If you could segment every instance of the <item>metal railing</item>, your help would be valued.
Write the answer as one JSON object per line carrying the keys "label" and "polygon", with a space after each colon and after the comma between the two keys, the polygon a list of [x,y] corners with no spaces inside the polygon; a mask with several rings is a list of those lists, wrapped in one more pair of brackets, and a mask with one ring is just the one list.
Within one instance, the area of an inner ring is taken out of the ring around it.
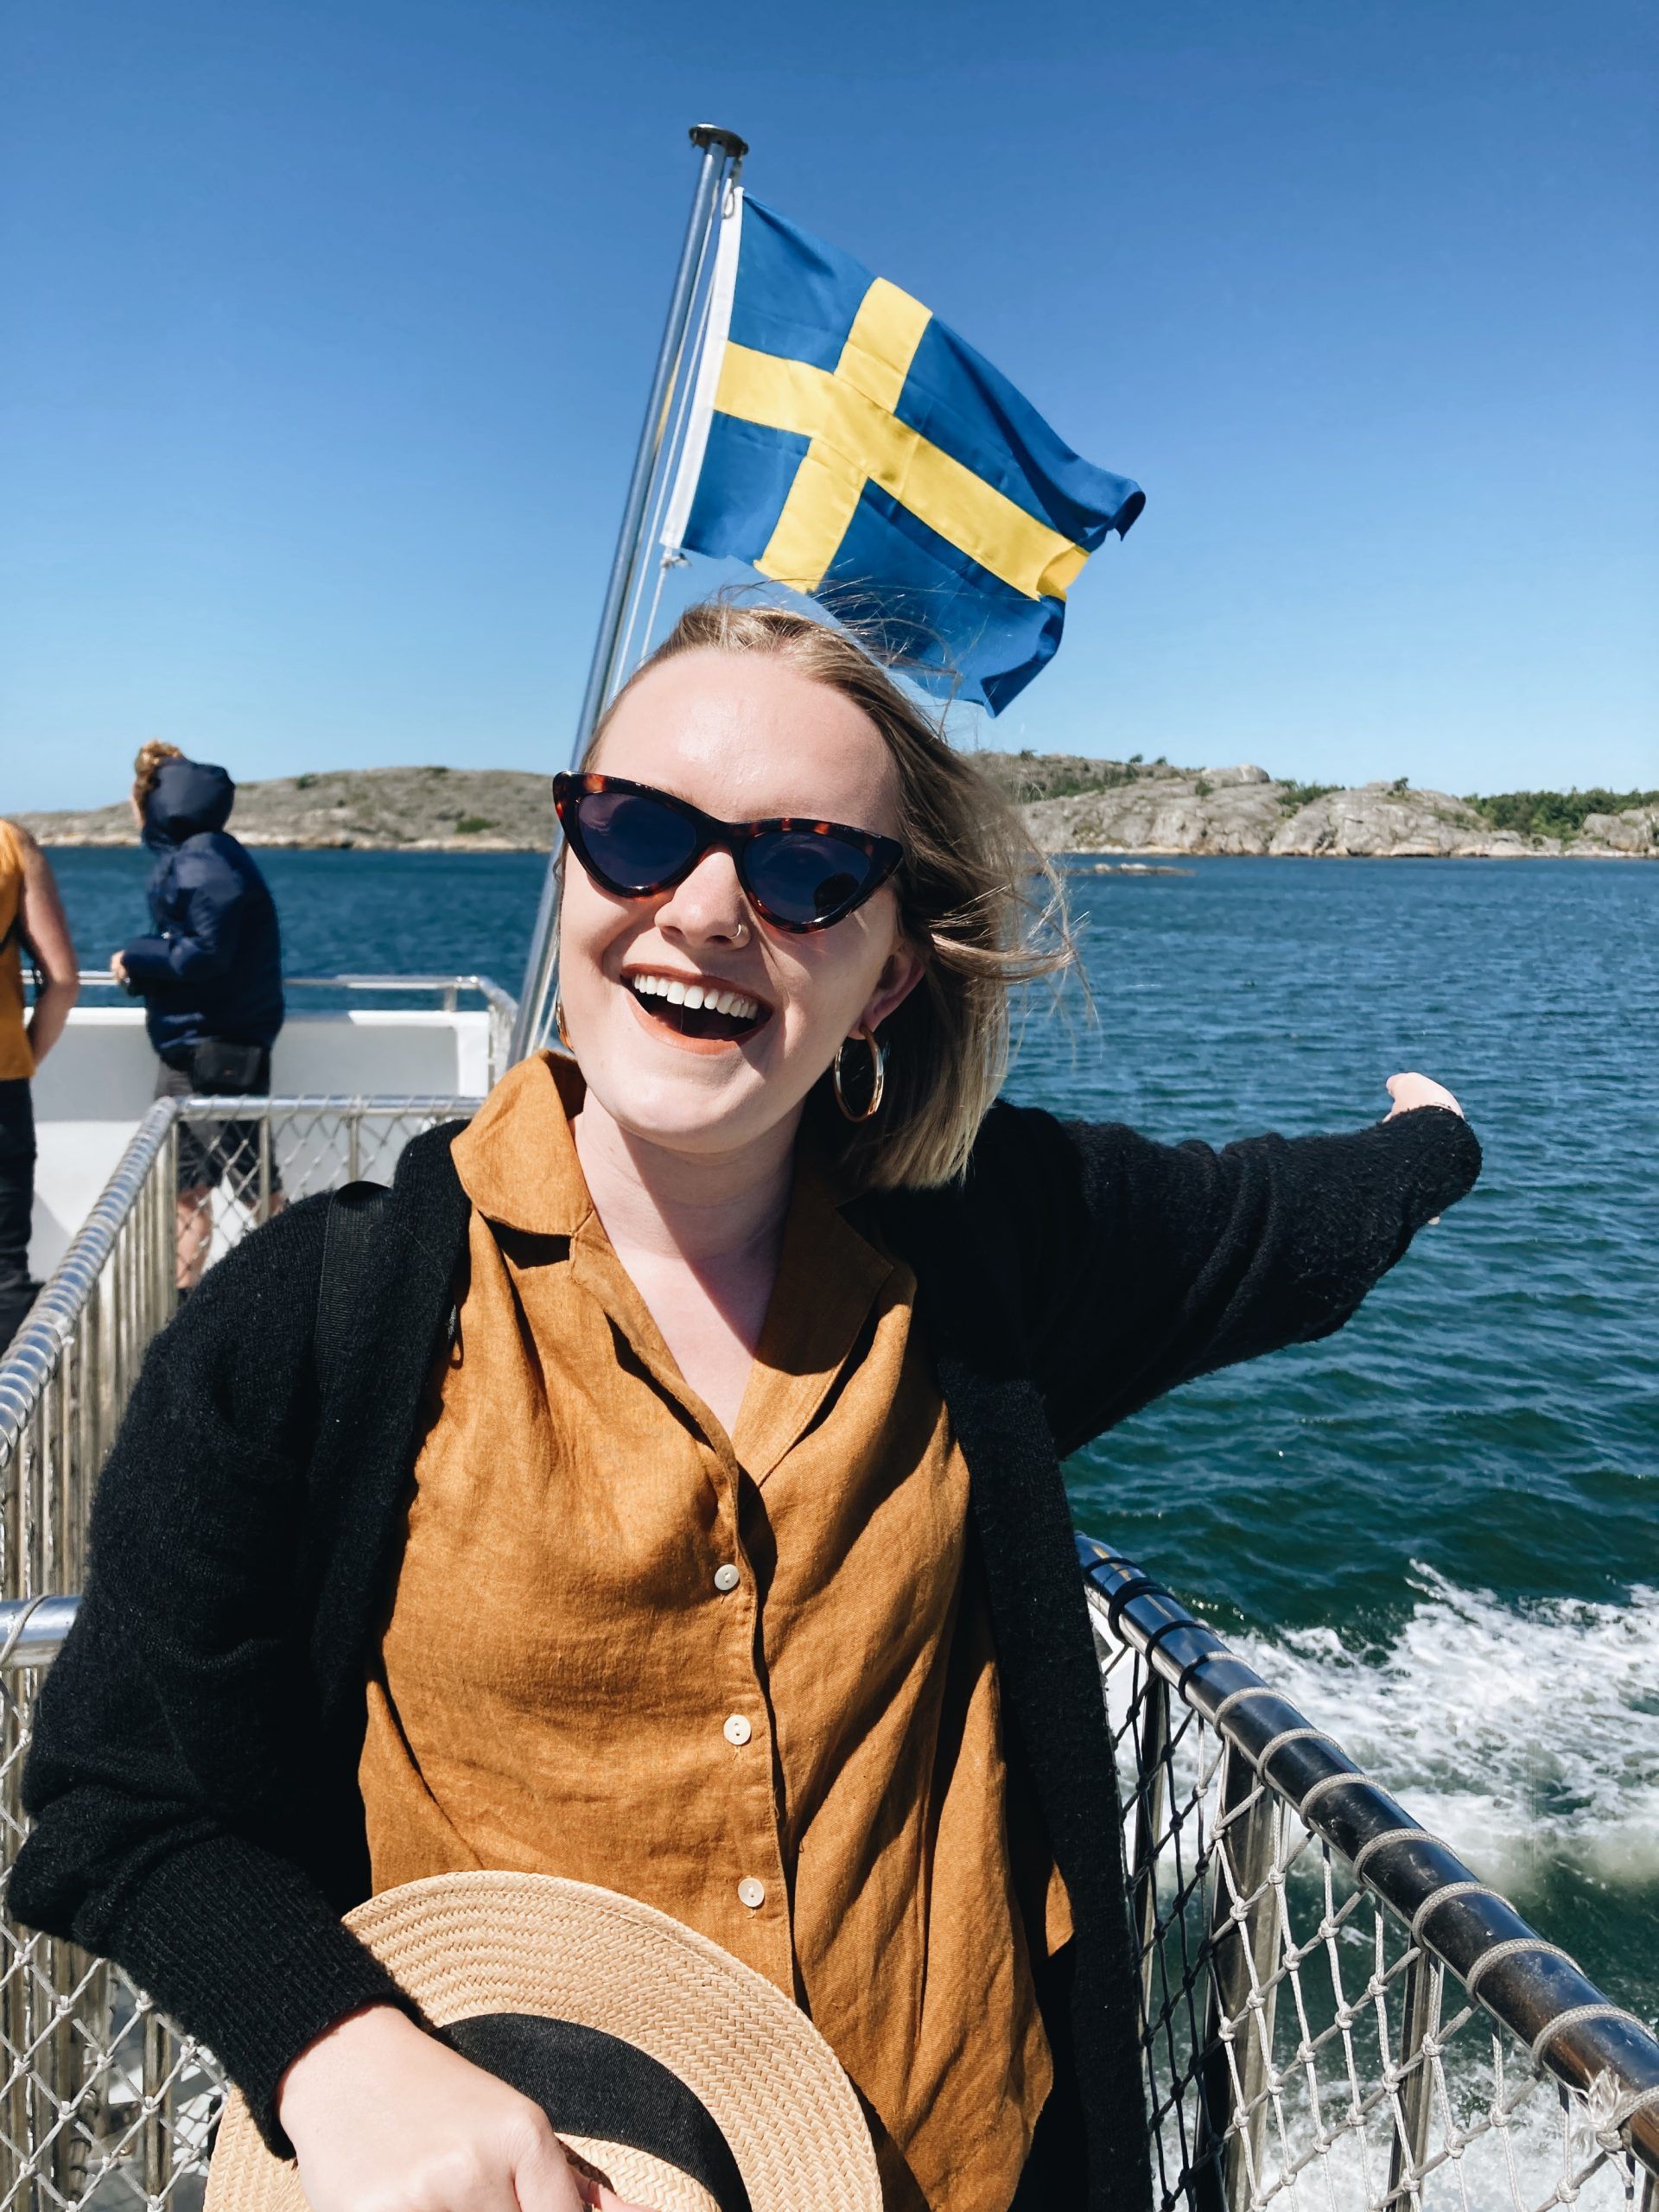
{"label": "metal railing", "polygon": [[91,1491],[114,1436],[149,1343],[175,1312],[179,1228],[175,1208],[180,1142],[194,1145],[194,1175],[217,1177],[211,1197],[200,1202],[199,1264],[210,1264],[283,1203],[363,1178],[388,1179],[405,1142],[422,1128],[475,1111],[477,1099],[434,1096],[392,1098],[247,1096],[157,1101],[148,1111],[105,1189],[0,1363],[0,1596],[16,1599],[80,1586]]}
{"label": "metal railing", "polygon": [[1077,1540],[1101,1662],[1125,1816],[1125,1885],[1140,1966],[1155,2173],[1162,2204],[1205,2212],[1260,2212],[1268,2206],[1536,2212],[1580,2201],[1654,2211],[1659,2173],[1659,2041],[1354,1764],[1336,1743],[1159,1585],[1106,1545]]}
{"label": "metal railing", "polygon": [[79,1586],[84,1578],[84,1541],[92,1492],[149,1343],[175,1307],[175,1178],[177,1102],[162,1101],[148,1111],[102,1193],[0,1362],[0,1593],[13,1599]]}
{"label": "metal railing", "polygon": [[[1164,2212],[1263,2212],[1275,2202],[1312,2212],[1539,2212],[1573,2203],[1651,2210],[1659,2165],[1659,2041],[1600,1992],[1190,1612],[1116,1553],[1078,1540],[1117,1754],[1126,1842],[1123,1882],[1139,1953],[1154,2174]],[[7,2073],[0,2091],[0,2207],[197,2206],[224,2082],[211,2056],[159,2016],[119,1969],[0,1919],[0,2010]],[[39,1681],[73,1618],[73,1599],[0,1604],[0,1835],[10,1859],[23,1831],[17,1781]]]}

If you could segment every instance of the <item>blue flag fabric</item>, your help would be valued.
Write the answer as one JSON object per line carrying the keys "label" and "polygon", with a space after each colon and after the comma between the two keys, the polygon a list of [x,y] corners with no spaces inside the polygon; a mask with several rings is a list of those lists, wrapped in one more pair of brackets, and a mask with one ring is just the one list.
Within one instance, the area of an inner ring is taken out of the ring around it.
{"label": "blue flag fabric", "polygon": [[1109,531],[1127,532],[1145,503],[1138,485],[1083,461],[982,356],[902,290],[752,199],[737,193],[721,227],[706,342],[664,538],[670,545],[738,560],[877,632],[886,645],[997,713],[1038,673],[1059,644],[1067,588]]}

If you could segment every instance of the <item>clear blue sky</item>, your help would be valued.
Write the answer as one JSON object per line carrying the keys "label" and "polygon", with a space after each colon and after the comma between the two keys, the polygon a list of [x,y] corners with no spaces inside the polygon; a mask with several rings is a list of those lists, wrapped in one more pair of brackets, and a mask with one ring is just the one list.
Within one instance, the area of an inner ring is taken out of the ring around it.
{"label": "clear blue sky", "polygon": [[375,762],[562,765],[693,171],[683,129],[705,116],[749,137],[753,189],[914,292],[991,356],[1081,452],[1147,486],[1145,518],[1084,573],[1056,664],[986,734],[990,742],[1220,763],[1253,758],[1288,776],[1345,781],[1400,774],[1458,791],[1560,783],[1659,785],[1659,161],[1654,131],[1659,22],[1639,0],[1185,0],[1181,5],[842,0],[833,8],[512,0],[8,0],[0,32],[0,806],[86,804],[118,795],[136,741],[163,734],[243,777]]}

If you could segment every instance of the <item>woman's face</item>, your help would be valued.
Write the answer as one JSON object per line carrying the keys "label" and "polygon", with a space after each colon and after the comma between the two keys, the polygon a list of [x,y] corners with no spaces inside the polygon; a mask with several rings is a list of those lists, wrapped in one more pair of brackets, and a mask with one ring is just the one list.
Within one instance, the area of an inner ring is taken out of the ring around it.
{"label": "woman's face", "polygon": [[[671,891],[640,898],[621,898],[595,885],[572,855],[566,857],[561,916],[560,993],[567,1033],[593,1098],[630,1135],[674,1151],[725,1154],[793,1130],[805,1097],[852,1032],[882,1022],[919,978],[919,961],[899,937],[896,897],[889,883],[841,922],[809,935],[772,928],[747,903],[729,853],[713,850]],[[671,792],[728,823],[789,815],[829,820],[888,836],[897,835],[897,781],[887,745],[868,717],[837,693],[776,661],[708,650],[676,657],[641,678],[616,712],[593,767]],[[740,1035],[687,1034],[660,986],[671,983],[738,993],[759,1007],[760,1019]]]}

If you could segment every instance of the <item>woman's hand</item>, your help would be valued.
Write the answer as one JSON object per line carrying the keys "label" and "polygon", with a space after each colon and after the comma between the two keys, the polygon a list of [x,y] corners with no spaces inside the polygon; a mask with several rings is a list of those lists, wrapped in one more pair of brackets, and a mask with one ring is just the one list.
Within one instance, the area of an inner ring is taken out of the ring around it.
{"label": "woman's hand", "polygon": [[1462,1109],[1458,1101],[1449,1090],[1421,1073],[1395,1073],[1388,1079],[1385,1088],[1394,1102],[1386,1119],[1392,1119],[1402,1114],[1427,1106],[1437,1106],[1447,1109],[1463,1118]]}
{"label": "woman's hand", "polygon": [[[1393,1102],[1385,1121],[1425,1106],[1441,1106],[1466,1119],[1458,1101],[1447,1089],[1420,1073],[1406,1072],[1392,1075],[1384,1085]],[[1427,1225],[1438,1225],[1441,1216],[1431,1217]]]}
{"label": "woman's hand", "polygon": [[278,2090],[278,2118],[297,2152],[300,2178],[312,2212],[576,2212],[584,2206],[610,2212],[647,2212],[575,2171],[540,2107],[511,2087],[447,2048],[394,2007],[378,2005],[347,2017],[308,2046],[287,2069]]}

